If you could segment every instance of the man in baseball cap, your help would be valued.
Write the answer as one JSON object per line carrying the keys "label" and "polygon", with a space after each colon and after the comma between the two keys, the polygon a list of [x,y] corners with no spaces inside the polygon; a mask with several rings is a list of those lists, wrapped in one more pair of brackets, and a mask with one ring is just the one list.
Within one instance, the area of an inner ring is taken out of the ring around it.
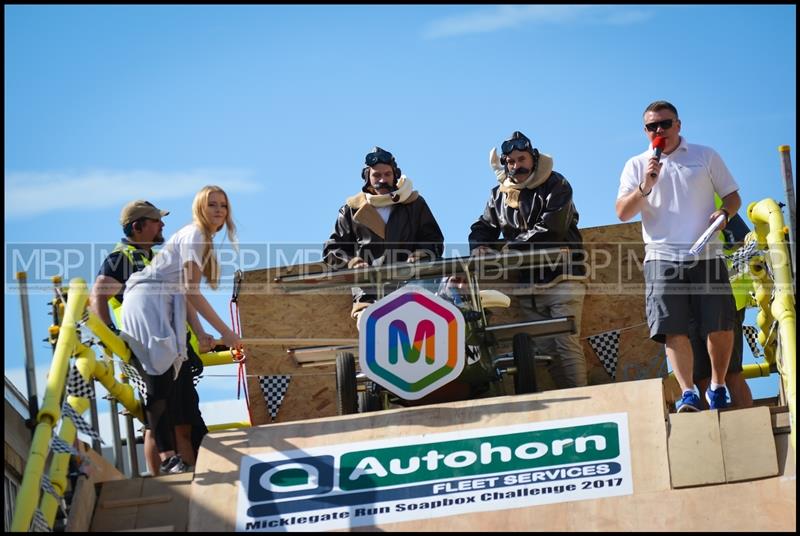
{"label": "man in baseball cap", "polygon": [[[162,217],[168,215],[168,211],[161,210],[146,200],[134,200],[125,205],[120,213],[120,223],[123,228],[124,236],[103,262],[91,290],[90,307],[94,313],[113,329],[117,331],[109,310],[113,313],[117,326],[121,326],[120,317],[125,285],[130,275],[145,268],[151,261],[154,255],[153,246],[164,243]],[[157,474],[160,461],[152,435],[148,429],[145,434],[145,456],[152,473]]]}
{"label": "man in baseball cap", "polygon": [[[143,218],[155,220],[159,220],[164,216],[168,215],[170,211],[164,211],[157,208],[150,202],[143,200],[136,200],[129,203],[123,207],[120,218],[120,222],[123,227]],[[127,231],[125,236],[130,236]]]}

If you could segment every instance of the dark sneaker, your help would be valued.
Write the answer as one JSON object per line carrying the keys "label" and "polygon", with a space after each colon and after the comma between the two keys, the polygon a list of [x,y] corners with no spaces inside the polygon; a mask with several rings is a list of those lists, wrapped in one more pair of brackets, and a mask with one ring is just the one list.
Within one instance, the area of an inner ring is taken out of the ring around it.
{"label": "dark sneaker", "polygon": [[164,474],[168,473],[171,468],[177,463],[178,459],[177,455],[174,455],[162,461],[159,468],[159,473]]}
{"label": "dark sneaker", "polygon": [[176,455],[179,461],[169,469],[169,474],[185,473],[191,471],[191,467],[183,461],[180,457]]}
{"label": "dark sneaker", "polygon": [[705,395],[707,401],[710,409],[726,409],[729,405],[726,388],[722,386],[712,391],[710,388],[706,390]]}
{"label": "dark sneaker", "polygon": [[700,400],[698,396],[693,392],[685,392],[680,400],[676,401],[676,409],[678,413],[685,412],[696,412],[700,411]]}
{"label": "dark sneaker", "polygon": [[179,455],[176,454],[168,459],[163,461],[160,466],[160,472],[163,474],[174,474],[187,472],[189,470],[189,466],[183,461]]}

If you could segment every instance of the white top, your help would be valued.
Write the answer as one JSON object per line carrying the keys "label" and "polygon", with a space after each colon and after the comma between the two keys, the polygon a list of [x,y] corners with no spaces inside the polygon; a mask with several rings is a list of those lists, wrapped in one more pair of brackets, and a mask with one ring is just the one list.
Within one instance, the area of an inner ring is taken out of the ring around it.
{"label": "white top", "polygon": [[[149,265],[142,270],[131,275],[126,288],[131,286],[131,284],[146,281],[157,281],[172,284],[178,284],[183,282],[183,267],[186,262],[195,261],[202,271],[203,264],[201,258],[206,240],[201,231],[196,225],[190,224],[183,227],[169,238],[153,259]],[[182,285],[177,285],[176,292],[186,293]]]}
{"label": "white top", "polygon": [[152,375],[164,374],[172,365],[176,379],[182,363],[186,358],[186,302],[183,271],[185,262],[195,261],[202,270],[201,260],[205,240],[199,228],[190,223],[169,238],[150,264],[141,271],[132,274],[126,284],[121,318],[122,322],[121,334],[141,363],[146,373]]}
{"label": "white top", "polygon": [[[682,136],[680,144],[670,155],[662,154],[661,161],[663,165],[658,179],[650,195],[645,198],[641,213],[643,238],[646,252],[645,261],[657,259],[688,260],[711,259],[722,253],[722,245],[717,234],[711,238],[697,256],[690,255],[689,250],[709,226],[709,217],[716,210],[714,192],[722,198],[738,190],[739,186],[717,152],[709,147],[687,143]],[[653,150],[649,149],[627,161],[621,174],[617,200],[637,189],[643,180]]]}
{"label": "white top", "polygon": [[385,223],[387,223],[392,211],[393,205],[388,205],[390,206],[380,207],[376,207],[377,210],[384,222]]}

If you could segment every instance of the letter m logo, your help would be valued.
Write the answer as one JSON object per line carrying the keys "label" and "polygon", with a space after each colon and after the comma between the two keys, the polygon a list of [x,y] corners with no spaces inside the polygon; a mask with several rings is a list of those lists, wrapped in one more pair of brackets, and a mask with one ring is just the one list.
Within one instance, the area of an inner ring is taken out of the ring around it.
{"label": "letter m logo", "polygon": [[405,322],[399,319],[394,319],[389,326],[389,356],[388,360],[390,364],[397,364],[398,360],[398,348],[400,348],[406,362],[411,363],[417,362],[421,355],[423,346],[424,345],[426,360],[426,364],[433,364],[435,360],[435,330],[434,323],[430,320],[423,320],[417,326],[413,344],[410,344],[408,332]]}
{"label": "letter m logo", "polygon": [[421,398],[458,377],[465,365],[464,322],[462,313],[452,304],[421,288],[409,286],[395,291],[372,305],[364,311],[359,322],[359,361],[361,370],[370,379],[406,400],[415,400]]}

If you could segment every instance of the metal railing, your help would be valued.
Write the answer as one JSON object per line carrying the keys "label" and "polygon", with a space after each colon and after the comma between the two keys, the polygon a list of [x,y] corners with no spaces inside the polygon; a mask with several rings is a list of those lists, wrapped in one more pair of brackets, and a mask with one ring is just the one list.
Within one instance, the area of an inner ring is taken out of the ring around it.
{"label": "metal railing", "polygon": [[794,283],[790,269],[790,255],[786,240],[786,230],[780,206],[772,198],[749,204],[747,211],[748,217],[753,222],[759,248],[766,250],[766,260],[772,272],[771,279],[767,270],[755,263],[751,263],[756,300],[760,309],[757,317],[758,339],[764,349],[766,360],[771,364],[775,364],[779,373],[790,417],[790,437],[793,453],[796,459],[796,317],[794,293]]}
{"label": "metal railing", "polygon": [[[85,382],[97,381],[133,416],[143,422],[143,409],[140,400],[135,397],[134,388],[124,379],[120,383],[115,377],[111,352],[128,364],[132,354],[124,341],[87,308],[88,290],[84,279],[74,278],[70,283],[63,309],[63,315],[56,328],[50,330],[56,343],[41,407],[36,416],[36,425],[15,506],[10,530],[20,532],[29,530],[38,506],[40,518],[49,527],[53,526],[59,504],[66,491],[70,453],[54,452],[50,464],[48,478],[57,496],[47,492],[43,493],[42,482],[55,426],[61,420],[62,424],[58,437],[68,445],[73,445],[77,434],[76,426],[70,418],[61,414],[66,381],[71,357],[75,357],[74,366]],[[97,359],[91,347],[80,340],[80,327],[84,325],[96,335],[104,346],[107,359]],[[205,353],[200,356],[205,366],[230,364],[234,362],[230,351]],[[67,402],[79,417],[90,407],[89,398],[68,395]],[[208,426],[210,430],[250,427],[250,423],[239,422]]]}

